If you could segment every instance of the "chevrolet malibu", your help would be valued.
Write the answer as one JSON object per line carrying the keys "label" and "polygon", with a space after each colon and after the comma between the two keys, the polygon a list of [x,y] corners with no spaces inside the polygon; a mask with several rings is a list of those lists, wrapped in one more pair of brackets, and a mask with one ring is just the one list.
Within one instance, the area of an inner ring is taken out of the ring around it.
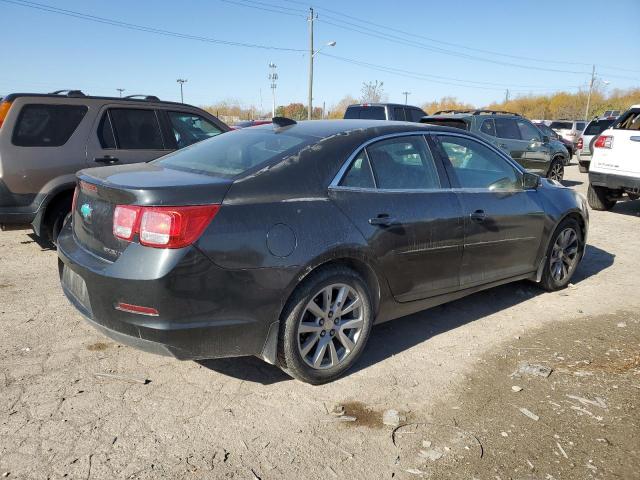
{"label": "chevrolet malibu", "polygon": [[59,269],[63,293],[91,325],[118,342],[184,360],[253,355],[277,365],[296,378],[316,385],[336,379],[355,363],[364,350],[373,325],[509,282],[530,279],[548,290],[566,288],[584,253],[589,218],[584,199],[573,191],[526,171],[505,154],[474,134],[457,129],[411,123],[358,120],[297,122],[276,117],[272,124],[234,131],[189,147],[149,163],[88,169],[78,173],[72,216],[58,238]]}

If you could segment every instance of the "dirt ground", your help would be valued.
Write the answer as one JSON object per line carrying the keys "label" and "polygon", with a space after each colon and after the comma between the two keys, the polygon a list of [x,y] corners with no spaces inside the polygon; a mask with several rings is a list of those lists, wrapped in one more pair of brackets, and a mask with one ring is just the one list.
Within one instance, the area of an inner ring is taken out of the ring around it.
{"label": "dirt ground", "polygon": [[[0,233],[0,478],[35,479],[273,479],[392,478],[535,479],[640,479],[640,289],[637,276],[640,257],[640,201],[619,203],[612,212],[592,212],[587,254],[568,290],[549,294],[526,282],[503,286],[436,308],[375,327],[365,354],[349,375],[329,385],[313,387],[292,380],[277,369],[253,358],[182,362],[117,345],[88,326],[68,303],[59,289],[56,252],[42,249],[25,231]],[[575,165],[567,168],[567,185],[586,193],[586,178]],[[396,428],[383,423],[383,414],[396,409],[401,424]],[[538,372],[553,369],[548,378],[519,371],[527,368]]]}

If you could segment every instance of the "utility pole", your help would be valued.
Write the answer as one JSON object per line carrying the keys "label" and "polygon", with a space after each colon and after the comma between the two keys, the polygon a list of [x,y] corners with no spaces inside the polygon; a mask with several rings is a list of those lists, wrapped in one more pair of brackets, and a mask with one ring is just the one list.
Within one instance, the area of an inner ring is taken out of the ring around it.
{"label": "utility pole", "polygon": [[405,96],[405,105],[407,105],[408,101],[408,95],[412,93],[411,92],[405,91],[401,93]]}
{"label": "utility pole", "polygon": [[177,79],[177,83],[181,84],[180,85],[181,103],[184,103],[183,94],[183,84],[187,82],[189,80],[185,79]]}
{"label": "utility pole", "polygon": [[308,120],[312,120],[312,109],[313,81],[313,64],[315,52],[314,51],[314,40],[313,36],[314,24],[314,11],[312,7],[310,7],[309,18],[308,17],[309,27],[309,73],[308,96]]}
{"label": "utility pole", "polygon": [[326,103],[327,102],[323,101],[322,114],[322,118],[323,120],[327,117],[325,115]]}
{"label": "utility pole", "polygon": [[119,92],[119,96],[120,98],[122,97],[122,93],[126,90],[123,88],[119,88],[115,89]]}
{"label": "utility pole", "polygon": [[277,86],[278,75],[276,71],[277,66],[274,62],[269,63],[270,72],[267,78],[271,81],[270,87],[272,91],[272,118],[276,116],[276,100],[275,93]]}
{"label": "utility pole", "polygon": [[589,116],[590,102],[595,81],[595,65],[593,65],[592,68],[592,73],[589,90],[586,107],[585,115],[584,120],[588,120]]}
{"label": "utility pole", "polygon": [[509,102],[510,97],[510,93],[509,89],[506,89],[505,96],[505,103]]}

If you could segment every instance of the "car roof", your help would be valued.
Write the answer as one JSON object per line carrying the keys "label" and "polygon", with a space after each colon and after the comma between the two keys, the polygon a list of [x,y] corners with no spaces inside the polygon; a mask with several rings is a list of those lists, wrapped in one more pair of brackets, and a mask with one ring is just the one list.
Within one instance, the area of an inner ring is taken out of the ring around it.
{"label": "car roof", "polygon": [[414,108],[419,109],[421,108],[413,105],[412,105],[393,103],[368,103],[364,102],[366,103],[352,104],[347,107],[348,108],[361,107],[365,108],[369,107],[384,106],[395,107],[410,108]]}
{"label": "car roof", "polygon": [[[302,121],[283,127],[278,127],[276,131],[280,132],[289,131],[293,133],[315,137],[319,139],[341,134],[358,131],[377,130],[376,134],[395,133],[417,131],[447,131],[459,133],[460,129],[456,128],[410,122],[378,120],[346,119],[338,119],[334,120],[322,120]],[[251,127],[251,131],[261,131],[274,129],[273,124],[268,124]]]}
{"label": "car roof", "polygon": [[146,98],[137,98],[129,96],[125,97],[94,96],[81,94],[77,95],[74,94],[64,95],[53,93],[11,93],[2,98],[5,101],[12,101],[18,98],[27,97],[40,98],[67,99],[90,100],[104,100],[112,102],[137,102],[148,105],[149,104],[155,104],[174,105],[186,107],[193,107],[192,105],[169,101],[165,101],[153,96],[143,96]]}

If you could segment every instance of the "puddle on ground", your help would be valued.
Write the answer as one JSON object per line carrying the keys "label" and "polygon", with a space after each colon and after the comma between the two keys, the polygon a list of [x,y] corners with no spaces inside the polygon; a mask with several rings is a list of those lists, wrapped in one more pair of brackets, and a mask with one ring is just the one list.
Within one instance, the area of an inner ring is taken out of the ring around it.
{"label": "puddle on ground", "polygon": [[87,346],[87,350],[92,351],[102,351],[106,350],[109,346],[109,344],[102,342],[97,342]]}

